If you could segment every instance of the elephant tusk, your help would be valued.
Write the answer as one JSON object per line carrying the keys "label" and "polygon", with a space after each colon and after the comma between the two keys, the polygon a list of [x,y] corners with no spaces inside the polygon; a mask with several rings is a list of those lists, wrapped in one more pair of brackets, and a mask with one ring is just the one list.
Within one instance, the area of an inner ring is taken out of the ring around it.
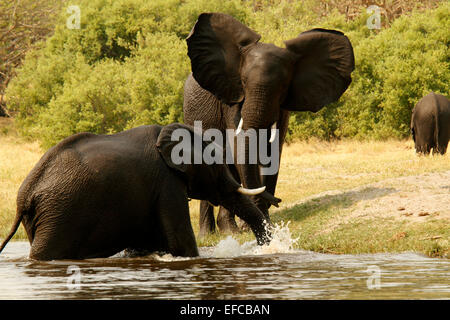
{"label": "elephant tusk", "polygon": [[243,119],[241,117],[239,124],[238,123],[238,128],[236,129],[235,133],[236,137],[242,130],[243,123]]}
{"label": "elephant tusk", "polygon": [[277,122],[274,122],[274,123],[271,128],[271,135],[269,141],[271,143],[275,140],[277,128]]}
{"label": "elephant tusk", "polygon": [[261,193],[264,192],[266,187],[265,186],[258,188],[252,189],[248,189],[241,186],[236,190],[240,193],[246,195],[256,195]]}

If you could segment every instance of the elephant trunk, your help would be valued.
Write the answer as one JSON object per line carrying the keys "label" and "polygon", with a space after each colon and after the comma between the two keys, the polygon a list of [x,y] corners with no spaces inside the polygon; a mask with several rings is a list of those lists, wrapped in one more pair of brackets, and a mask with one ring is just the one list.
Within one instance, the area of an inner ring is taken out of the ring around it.
{"label": "elephant trunk", "polygon": [[263,214],[248,197],[237,192],[232,192],[223,199],[220,204],[225,208],[231,212],[233,212],[241,219],[247,223],[254,234],[256,238],[258,245],[264,245],[270,243],[271,239],[270,222]]}
{"label": "elephant trunk", "polygon": [[[270,145],[277,138],[277,121],[279,120],[280,110],[278,101],[279,97],[270,84],[258,83],[256,84],[249,84],[246,89],[245,100],[242,106],[241,113],[241,119],[239,123],[237,133],[241,134],[236,138],[242,143],[238,143],[237,156],[237,167],[242,184],[246,188],[260,188],[263,184],[260,168],[261,162],[260,147],[266,143]],[[267,199],[260,196],[251,196],[251,198],[269,221],[269,216],[268,209],[269,205]],[[264,136],[260,129],[269,130]],[[265,136],[266,141],[259,141]],[[244,142],[238,139],[245,139]]]}
{"label": "elephant trunk", "polygon": [[266,200],[273,205],[277,207],[281,199],[275,197],[271,194],[265,190],[267,186],[263,186],[259,188],[252,188],[254,189],[245,188],[236,181],[229,170],[225,169],[223,176],[223,188],[222,193],[225,194],[232,192],[237,192],[244,195],[249,196],[253,196],[258,195]]}
{"label": "elephant trunk", "polygon": [[[259,165],[246,162],[244,165],[238,165],[237,168],[244,188],[253,189],[259,189],[263,187],[262,184]],[[268,209],[267,201],[259,195],[249,195],[249,197],[257,206],[262,212],[267,220],[270,220],[269,216]],[[245,144],[245,150],[240,151],[245,153],[247,160],[249,155],[248,148],[248,141]]]}

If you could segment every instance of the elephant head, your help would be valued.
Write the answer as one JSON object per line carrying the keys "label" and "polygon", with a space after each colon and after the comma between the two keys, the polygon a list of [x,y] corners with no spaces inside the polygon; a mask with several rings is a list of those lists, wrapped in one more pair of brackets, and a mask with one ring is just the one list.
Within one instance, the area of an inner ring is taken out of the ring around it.
{"label": "elephant head", "polygon": [[[163,159],[167,165],[178,173],[186,183],[188,197],[208,201],[215,206],[220,205],[236,213],[241,218],[248,223],[255,235],[259,244],[268,243],[270,236],[270,231],[267,230],[264,216],[262,213],[247,196],[257,194],[276,206],[281,200],[273,196],[262,187],[255,189],[248,189],[241,186],[233,177],[227,165],[222,163],[207,164],[203,161],[195,161],[202,158],[205,149],[210,145],[207,142],[195,143],[195,139],[200,142],[202,138],[194,130],[191,126],[176,123],[167,126],[162,129],[158,137],[156,145]],[[180,152],[187,153],[187,157],[182,161],[176,157]],[[223,150],[217,145],[215,145],[215,151],[223,154]],[[180,148],[180,143],[183,143],[182,148]]]}
{"label": "elephant head", "polygon": [[[237,104],[241,106],[241,120],[237,126],[238,130],[276,128],[276,122],[279,118],[281,109],[293,111],[309,111],[316,112],[326,105],[339,99],[351,82],[351,73],[354,68],[354,58],[352,46],[347,37],[338,31],[321,29],[315,29],[301,33],[298,37],[285,42],[285,48],[266,43],[259,42],[260,35],[230,16],[222,13],[203,13],[199,17],[195,25],[187,38],[188,54],[190,58],[193,77],[200,85],[230,107]],[[258,176],[258,166],[247,165],[241,174],[244,185],[252,188],[261,186],[261,182],[252,178]],[[245,149],[248,158],[248,145]]]}

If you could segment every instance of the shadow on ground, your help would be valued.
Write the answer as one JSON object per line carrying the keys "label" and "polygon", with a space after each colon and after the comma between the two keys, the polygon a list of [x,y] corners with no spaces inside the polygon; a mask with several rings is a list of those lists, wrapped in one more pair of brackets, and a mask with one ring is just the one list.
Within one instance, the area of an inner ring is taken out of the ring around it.
{"label": "shadow on ground", "polygon": [[302,201],[301,202],[280,210],[273,214],[273,220],[275,222],[282,220],[301,221],[306,218],[320,214],[325,215],[338,210],[348,208],[361,201],[374,199],[398,192],[395,188],[388,188],[366,187],[366,188],[330,194],[329,192],[317,195]]}

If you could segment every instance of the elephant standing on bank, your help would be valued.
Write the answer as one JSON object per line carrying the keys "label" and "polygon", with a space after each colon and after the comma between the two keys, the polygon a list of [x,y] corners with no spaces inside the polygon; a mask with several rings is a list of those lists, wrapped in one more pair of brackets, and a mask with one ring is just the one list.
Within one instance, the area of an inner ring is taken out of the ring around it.
{"label": "elephant standing on bank", "polygon": [[[172,152],[178,143],[171,138],[178,128],[189,135],[188,146],[193,144],[195,134],[192,127],[179,124],[172,124],[165,127],[155,125],[139,127],[112,135],[99,135],[88,133],[80,133],[67,138],[46,152],[21,185],[17,198],[17,214],[11,232],[0,247],[0,252],[12,237],[22,221],[31,245],[30,258],[41,260],[64,259],[80,259],[110,256],[125,249],[138,253],[161,251],[180,256],[198,256],[198,251],[189,216],[188,198],[202,199],[216,205],[221,205],[232,211],[249,224],[257,239],[258,244],[266,243],[270,237],[270,231],[266,231],[263,214],[245,194],[253,191],[241,187],[224,164],[192,164],[192,157],[207,146],[204,142],[193,151],[185,151],[191,161],[173,161]],[[256,190],[271,201],[277,201],[262,189]]]}
{"label": "elephant standing on bank", "polygon": [[[309,111],[316,112],[326,105],[339,99],[351,82],[351,73],[354,69],[354,57],[352,45],[345,35],[335,30],[315,29],[301,33],[298,37],[285,42],[286,48],[259,42],[260,35],[230,16],[222,13],[202,13],[187,39],[188,52],[191,62],[192,74],[188,76],[185,85],[183,110],[185,123],[193,125],[195,121],[202,121],[203,129],[215,128],[220,130],[233,129],[238,133],[250,129],[266,129],[272,132],[263,143],[269,146],[276,136],[279,140],[278,158],[280,156],[289,121],[289,111]],[[265,184],[270,193],[274,195],[278,173],[264,176],[260,175],[261,163],[259,158],[256,163],[237,164],[231,168],[236,178],[247,188],[257,188]],[[202,201],[200,211],[200,235],[214,231],[215,227],[213,207]],[[228,231],[237,231],[233,213],[222,207],[219,211],[217,222],[219,228]],[[269,202],[257,196],[251,198],[268,219]],[[249,146],[246,142],[244,148],[236,151],[244,153],[246,159],[250,159]]]}
{"label": "elephant standing on bank", "polygon": [[450,100],[442,95],[431,92],[420,100],[416,105],[413,110],[411,118],[411,131],[413,139],[415,143],[415,148],[417,153],[429,154],[432,148],[434,153],[446,154],[448,144],[450,137]]}

